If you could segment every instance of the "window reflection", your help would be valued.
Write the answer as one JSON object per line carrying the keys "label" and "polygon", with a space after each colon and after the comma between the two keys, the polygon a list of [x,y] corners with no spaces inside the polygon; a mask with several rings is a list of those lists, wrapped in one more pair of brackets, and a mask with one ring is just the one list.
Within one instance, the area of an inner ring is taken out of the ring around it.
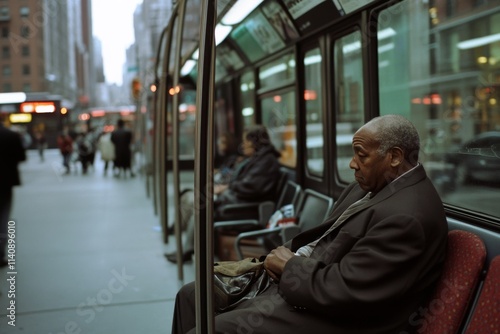
{"label": "window reflection", "polygon": [[296,137],[295,114],[296,105],[295,104],[295,93],[293,91],[279,94],[262,99],[262,114],[263,124],[268,128],[271,139],[276,148],[281,154],[280,163],[284,165],[292,168],[296,166]]}
{"label": "window reflection", "polygon": [[304,63],[305,71],[305,87],[304,96],[306,112],[306,149],[307,169],[312,175],[323,176],[324,170],[324,156],[323,125],[322,120],[323,119],[321,81],[322,80],[321,69],[322,61],[319,47],[305,53]]}
{"label": "window reflection", "polygon": [[[491,10],[492,4],[500,1],[490,1],[487,6],[478,1],[464,2],[444,1],[415,2],[408,0],[381,12],[380,17],[390,16],[391,20],[379,20],[378,34],[391,28],[396,34],[383,41],[379,38],[380,114],[398,113],[408,117],[418,128],[421,138],[421,161],[442,197],[444,202],[495,216],[500,216],[498,188],[500,184],[500,160],[498,153],[500,130],[500,109],[497,102],[500,97],[500,48],[498,42],[500,38],[500,12]],[[385,43],[395,44],[393,49],[380,50]],[[453,21],[457,16],[461,17],[460,25]]]}
{"label": "window reflection", "polygon": [[261,67],[259,70],[260,88],[266,88],[282,86],[286,82],[290,82],[295,79],[295,62],[293,54],[288,54],[275,61],[269,63]]}
{"label": "window reflection", "polygon": [[350,182],[354,181],[354,174],[349,165],[351,159],[353,154],[352,149],[352,138],[354,133],[364,122],[364,103],[363,80],[363,70],[361,54],[361,35],[358,30],[335,41],[334,50],[335,86],[336,108],[336,147],[337,157],[336,161],[337,169],[337,173],[340,179],[345,182]]}
{"label": "window reflection", "polygon": [[241,78],[240,89],[241,99],[242,105],[242,109],[241,113],[243,117],[244,126],[246,127],[255,124],[255,105],[254,101],[255,83],[254,75],[252,71],[250,71],[243,74]]}

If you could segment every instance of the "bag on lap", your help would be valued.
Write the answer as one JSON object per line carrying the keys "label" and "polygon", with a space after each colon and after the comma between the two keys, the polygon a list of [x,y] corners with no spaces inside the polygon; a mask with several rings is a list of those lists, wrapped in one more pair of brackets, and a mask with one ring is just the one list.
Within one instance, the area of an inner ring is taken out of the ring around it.
{"label": "bag on lap", "polygon": [[221,313],[232,309],[244,300],[253,298],[268,288],[270,284],[270,280],[268,275],[263,266],[263,262],[255,258],[247,258],[240,261],[223,261],[214,263],[214,308],[216,313]]}

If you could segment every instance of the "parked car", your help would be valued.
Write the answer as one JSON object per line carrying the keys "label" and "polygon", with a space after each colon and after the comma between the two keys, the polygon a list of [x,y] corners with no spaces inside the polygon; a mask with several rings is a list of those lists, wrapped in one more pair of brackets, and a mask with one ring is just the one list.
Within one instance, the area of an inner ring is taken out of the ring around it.
{"label": "parked car", "polygon": [[446,162],[454,165],[454,180],[456,184],[461,184],[473,181],[492,182],[490,183],[500,184],[500,131],[491,131],[482,133],[459,146],[457,150],[450,152],[445,155]]}

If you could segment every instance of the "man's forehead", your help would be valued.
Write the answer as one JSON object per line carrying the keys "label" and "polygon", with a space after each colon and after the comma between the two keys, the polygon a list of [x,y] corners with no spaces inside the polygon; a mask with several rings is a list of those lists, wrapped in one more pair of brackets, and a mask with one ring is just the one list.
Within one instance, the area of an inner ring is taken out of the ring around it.
{"label": "man's forehead", "polygon": [[358,146],[366,147],[371,146],[377,145],[378,147],[378,141],[376,140],[375,133],[372,128],[367,127],[363,126],[355,133],[353,137],[352,142],[353,147]]}

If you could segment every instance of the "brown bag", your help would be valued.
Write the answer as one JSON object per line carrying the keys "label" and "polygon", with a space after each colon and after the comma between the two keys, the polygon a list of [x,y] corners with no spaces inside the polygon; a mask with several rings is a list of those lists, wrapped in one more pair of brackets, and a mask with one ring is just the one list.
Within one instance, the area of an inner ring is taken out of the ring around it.
{"label": "brown bag", "polygon": [[263,262],[255,258],[247,258],[240,261],[223,261],[214,263],[214,309],[216,313],[221,313],[229,310],[233,308],[244,300],[253,298],[267,289],[270,284],[270,280],[268,275],[263,266]]}

